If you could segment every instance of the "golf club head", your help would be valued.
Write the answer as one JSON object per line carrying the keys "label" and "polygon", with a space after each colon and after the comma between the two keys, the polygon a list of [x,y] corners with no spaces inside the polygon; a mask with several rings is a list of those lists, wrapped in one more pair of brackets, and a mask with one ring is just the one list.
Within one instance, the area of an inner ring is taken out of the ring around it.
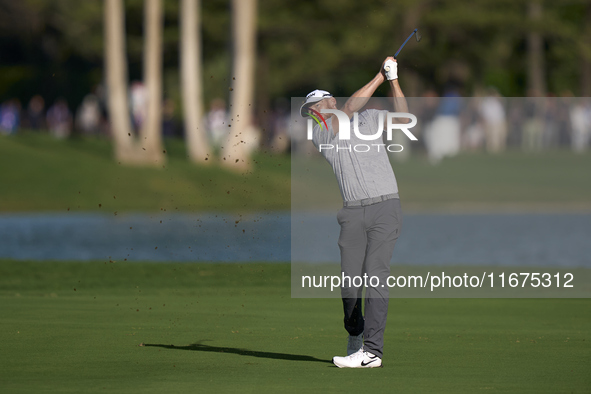
{"label": "golf club head", "polygon": [[419,42],[422,37],[418,31],[418,28],[415,28],[413,31],[403,43],[397,51],[393,57],[396,58],[405,45],[410,39],[413,35],[415,35],[416,41]]}

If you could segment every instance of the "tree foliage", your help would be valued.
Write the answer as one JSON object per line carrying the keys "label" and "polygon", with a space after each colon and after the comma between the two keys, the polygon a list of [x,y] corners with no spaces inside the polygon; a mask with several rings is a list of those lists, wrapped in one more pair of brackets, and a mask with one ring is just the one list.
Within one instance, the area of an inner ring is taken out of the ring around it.
{"label": "tree foliage", "polygon": [[[526,19],[529,0],[365,0],[260,0],[258,8],[258,70],[256,85],[261,104],[275,97],[301,96],[319,86],[340,95],[350,94],[377,72],[383,59],[394,52],[414,27],[418,27],[424,36],[420,43],[409,43],[399,57],[402,88],[410,88],[402,76],[412,74],[418,82],[417,95],[426,89],[440,90],[451,76],[462,79],[465,95],[471,95],[476,88],[494,85],[506,96],[524,96],[527,91],[527,32],[538,31],[543,35],[546,84],[550,93],[559,94],[567,89],[577,95],[582,93],[581,80],[591,61],[590,15],[588,2],[581,0],[541,0],[544,16],[536,23]],[[22,1],[0,0],[0,49],[3,59],[0,69],[0,98],[16,96],[24,100],[39,91],[50,100],[59,95],[67,97],[71,104],[78,102],[85,93],[102,80],[102,0],[26,0]],[[205,103],[216,97],[228,99],[231,77],[230,0],[202,1],[203,72]],[[164,5],[165,21],[163,47],[165,81],[164,94],[178,101],[179,24],[177,0],[165,0]],[[126,0],[127,43],[130,79],[140,79],[142,74],[142,0]]]}

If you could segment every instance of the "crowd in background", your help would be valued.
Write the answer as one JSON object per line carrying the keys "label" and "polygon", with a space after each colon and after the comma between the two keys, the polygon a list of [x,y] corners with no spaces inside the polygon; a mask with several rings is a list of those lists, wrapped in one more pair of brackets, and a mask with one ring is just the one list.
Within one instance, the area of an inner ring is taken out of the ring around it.
{"label": "crowd in background", "polygon": [[452,91],[439,98],[433,92],[422,99],[415,99],[417,103],[415,112],[419,120],[418,132],[422,136],[421,140],[430,160],[435,163],[447,156],[453,156],[462,151],[485,151],[491,153],[503,152],[507,147],[519,148],[525,152],[533,152],[557,148],[567,148],[579,153],[585,151],[589,148],[591,137],[591,102],[588,98],[562,97],[546,97],[502,98],[494,89],[490,89],[483,97],[461,98]]}
{"label": "crowd in background", "polygon": [[[11,99],[0,104],[0,134],[14,134],[21,130],[26,130],[46,132],[58,139],[63,139],[74,135],[110,137],[108,117],[104,90],[101,86],[97,86],[92,93],[87,94],[73,112],[67,101],[63,98],[57,98],[51,105],[47,106],[46,101],[41,95],[34,95],[29,101],[26,108],[22,108],[21,102],[17,99]],[[147,102],[147,94],[144,85],[140,82],[133,82],[129,88],[130,116],[133,129],[137,132],[141,129],[146,116]],[[175,103],[167,97],[162,104],[162,132],[165,137],[182,137],[182,131],[175,117]]]}
{"label": "crowd in background", "polygon": [[[494,89],[490,89],[479,97],[462,97],[455,89],[449,89],[440,97],[433,91],[426,91],[422,97],[407,98],[410,113],[417,117],[417,125],[410,130],[419,140],[411,143],[403,133],[393,133],[393,143],[403,145],[404,149],[391,155],[395,159],[404,160],[414,151],[425,152],[432,163],[436,164],[445,157],[452,157],[463,151],[480,151],[494,154],[504,151],[509,147],[527,152],[534,152],[557,148],[570,149],[575,152],[583,152],[588,150],[591,144],[591,98],[577,98],[567,94],[563,97],[529,97],[503,98]],[[292,151],[309,152],[315,148],[306,138],[305,122],[294,122],[291,131]],[[373,109],[385,109],[388,102],[383,99],[369,104]]]}
{"label": "crowd in background", "polygon": [[[418,142],[409,145],[402,133],[394,135],[394,143],[404,144],[404,151],[392,156],[403,161],[413,151],[425,151],[431,162],[436,163],[445,157],[453,156],[462,151],[484,151],[492,153],[503,152],[507,147],[520,148],[524,151],[538,151],[556,148],[569,148],[576,152],[585,152],[591,144],[591,98],[579,98],[566,94],[562,97],[541,97],[503,98],[493,88],[489,89],[480,97],[463,97],[451,86],[440,97],[433,91],[426,91],[421,98],[408,98],[409,110],[419,121],[412,131],[418,138]],[[44,98],[38,94],[32,97],[25,108],[21,107],[20,101],[16,99],[7,100],[0,105],[0,134],[15,134],[21,129],[47,131],[56,138],[63,139],[75,134],[91,136],[110,136],[103,90],[98,86],[93,93],[86,95],[73,113],[64,98],[59,98],[47,107]],[[291,122],[290,103],[288,99],[277,99],[265,119],[258,119],[259,126],[263,131],[263,145],[278,153],[309,151],[315,147],[307,140],[303,121],[297,125]],[[229,116],[226,101],[217,97],[210,102],[204,116],[204,120],[212,146],[219,149],[229,132],[228,124]],[[135,132],[140,130],[146,117],[147,93],[142,82],[133,82],[129,89],[130,117]],[[162,104],[162,132],[165,137],[183,137],[182,123],[175,118],[175,102],[167,97]]]}
{"label": "crowd in background", "polygon": [[[33,96],[24,109],[19,99],[9,99],[0,104],[0,134],[10,135],[15,134],[21,130],[28,130],[48,133],[59,140],[75,135],[86,136],[100,136],[110,138],[109,125],[105,92],[101,86],[97,86],[92,93],[86,95],[74,112],[64,98],[57,98],[51,105],[47,106],[46,100],[39,94]],[[228,124],[229,114],[225,100],[221,98],[215,98],[209,104],[209,108],[205,111],[204,120],[210,142],[215,148],[219,148],[223,143],[229,132]],[[129,87],[129,113],[133,131],[138,132],[142,129],[146,116],[148,100],[147,91],[143,83],[135,80]],[[162,103],[162,133],[164,137],[170,137],[183,138],[184,133],[182,123],[177,119],[175,102],[169,98],[165,98]],[[288,144],[279,150],[284,151],[288,148]],[[286,134],[287,130],[281,130],[281,134]],[[270,128],[268,132],[273,133],[274,129]]]}
{"label": "crowd in background", "polygon": [[74,132],[90,135],[104,133],[106,124],[103,110],[96,95],[90,93],[82,101],[74,115],[67,102],[64,98],[58,98],[48,107],[44,98],[40,95],[34,95],[29,101],[26,108],[22,108],[21,102],[16,99],[7,100],[0,105],[0,134],[15,134],[20,130],[47,131],[56,138],[61,139],[69,137]]}
{"label": "crowd in background", "polygon": [[[86,95],[74,112],[64,98],[57,98],[51,105],[47,106],[46,100],[39,94],[32,96],[24,109],[19,99],[9,99],[0,104],[0,134],[10,135],[15,134],[21,130],[28,130],[48,133],[58,139],[64,139],[74,135],[110,137],[107,107],[103,88],[99,85],[93,92]],[[228,125],[229,115],[225,100],[216,97],[210,104],[204,118],[211,144],[215,147],[221,146],[229,131]],[[147,90],[142,82],[136,81],[130,84],[129,91],[129,114],[133,130],[138,133],[143,126],[147,113]],[[162,103],[162,132],[164,137],[172,137],[183,138],[184,133],[182,123],[175,115],[176,107],[175,102],[169,98],[165,98]]]}

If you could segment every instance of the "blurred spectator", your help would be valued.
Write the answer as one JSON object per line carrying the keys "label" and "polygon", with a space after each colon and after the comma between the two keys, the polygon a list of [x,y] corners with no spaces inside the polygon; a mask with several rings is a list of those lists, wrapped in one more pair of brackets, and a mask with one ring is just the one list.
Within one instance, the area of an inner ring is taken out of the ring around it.
{"label": "blurred spectator", "polygon": [[507,132],[507,128],[505,110],[499,96],[500,96],[496,90],[491,88],[488,93],[488,96],[483,98],[480,103],[479,111],[482,118],[485,134],[485,142],[486,150],[493,153],[500,152],[504,150],[506,146]]}
{"label": "blurred spectator", "polygon": [[77,110],[76,119],[76,125],[79,130],[88,135],[94,135],[98,133],[100,128],[101,114],[98,98],[92,94],[87,94],[84,98],[82,103]]}
{"label": "blurred spectator", "polygon": [[220,98],[216,98],[211,102],[209,111],[206,116],[207,126],[213,146],[218,147],[222,145],[224,140],[228,134],[228,130],[227,119],[228,117],[224,100]]}
{"label": "blurred spectator", "polygon": [[525,112],[524,114],[525,103],[523,98],[507,98],[508,105],[507,108],[508,130],[507,141],[507,145],[515,147],[522,145],[522,137],[523,125],[525,121]]}
{"label": "blurred spectator", "polygon": [[462,148],[468,151],[476,151],[482,148],[485,138],[485,131],[483,123],[484,123],[483,119],[479,110],[479,102],[471,100],[470,102],[469,100],[467,126],[462,138]]}
{"label": "blurred spectator", "polygon": [[299,153],[314,152],[316,148],[307,139],[307,123],[309,118],[302,118],[298,115],[296,116],[290,116],[290,122],[288,126],[288,130],[290,141],[290,153]]}
{"label": "blurred spectator", "polygon": [[557,135],[557,140],[556,142],[558,146],[569,146],[570,144],[571,128],[572,130],[570,119],[570,109],[574,101],[572,92],[566,90],[561,93],[561,98],[557,100],[557,126],[558,130]]}
{"label": "blurred spectator", "polygon": [[20,125],[20,112],[21,108],[20,101],[16,99],[12,99],[5,102],[0,106],[0,132],[4,134],[13,134],[17,132]]}
{"label": "blurred spectator", "polygon": [[100,113],[99,132],[104,135],[110,135],[110,124],[108,120],[107,103],[107,95],[105,86],[101,84],[94,86],[93,91],[98,100],[99,107]]}
{"label": "blurred spectator", "polygon": [[172,137],[176,136],[176,125],[174,117],[175,105],[173,99],[168,98],[163,101],[162,124],[162,132],[164,136],[168,137]]}
{"label": "blurred spectator", "polygon": [[418,120],[417,125],[413,129],[413,133],[418,139],[418,148],[426,150],[426,132],[436,115],[439,104],[439,98],[437,92],[432,89],[428,89],[423,94],[421,98],[407,98],[410,112],[416,115]]}
{"label": "blurred spectator", "polygon": [[31,129],[36,130],[45,129],[45,116],[44,112],[45,108],[45,101],[41,95],[35,95],[30,99],[27,109],[27,115],[28,127]]}
{"label": "blurred spectator", "polygon": [[572,149],[576,152],[583,152],[587,150],[591,134],[591,106],[588,98],[579,98],[571,107],[570,114],[570,118],[572,126],[572,132],[571,143]]}
{"label": "blurred spectator", "polygon": [[270,146],[273,151],[280,153],[285,152],[289,149],[290,141],[289,131],[290,115],[290,104],[288,100],[284,98],[280,98],[275,101],[275,109],[272,115],[272,130]]}
{"label": "blurred spectator", "polygon": [[70,135],[72,127],[72,116],[67,104],[63,98],[60,98],[48,109],[47,114],[47,119],[46,119],[51,135],[60,139],[68,137]]}
{"label": "blurred spectator", "polygon": [[461,97],[459,93],[459,87],[455,82],[450,82],[447,87],[439,103],[436,116],[430,126],[426,127],[425,140],[429,159],[432,164],[437,164],[446,156],[451,157],[457,155],[460,149],[461,129],[459,117],[462,105]]}
{"label": "blurred spectator", "polygon": [[522,147],[524,151],[540,151],[543,146],[543,135],[544,125],[542,113],[542,110],[544,102],[547,98],[530,97],[526,99],[524,106],[525,120],[522,126]]}
{"label": "blurred spectator", "polygon": [[545,100],[544,117],[544,127],[542,133],[542,146],[545,148],[549,148],[557,146],[558,142],[558,136],[559,132],[558,127],[558,123],[559,119],[558,114],[558,103],[559,99],[555,97],[549,97]]}
{"label": "blurred spectator", "polygon": [[133,124],[136,131],[141,130],[144,121],[146,117],[147,105],[147,91],[145,87],[142,82],[136,81],[131,84],[130,91],[130,101],[132,117]]}

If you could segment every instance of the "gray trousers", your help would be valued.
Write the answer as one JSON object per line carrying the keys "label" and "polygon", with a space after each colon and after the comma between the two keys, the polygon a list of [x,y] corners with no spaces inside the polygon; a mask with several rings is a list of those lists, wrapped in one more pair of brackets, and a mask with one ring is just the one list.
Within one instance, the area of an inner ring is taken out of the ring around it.
{"label": "gray trousers", "polygon": [[400,232],[402,224],[402,216],[400,200],[396,198],[366,206],[344,207],[336,215],[341,228],[338,244],[341,252],[341,273],[352,278],[356,276],[361,277],[365,274],[369,277],[376,276],[381,281],[377,287],[370,287],[368,278],[364,310],[365,314],[365,319],[361,309],[361,301],[363,286],[357,287],[352,283],[343,283],[341,289],[344,312],[344,325],[349,334],[355,336],[364,333],[364,349],[380,357],[383,357],[383,341],[388,309],[389,291],[386,280],[390,273],[390,262],[395,244]]}

